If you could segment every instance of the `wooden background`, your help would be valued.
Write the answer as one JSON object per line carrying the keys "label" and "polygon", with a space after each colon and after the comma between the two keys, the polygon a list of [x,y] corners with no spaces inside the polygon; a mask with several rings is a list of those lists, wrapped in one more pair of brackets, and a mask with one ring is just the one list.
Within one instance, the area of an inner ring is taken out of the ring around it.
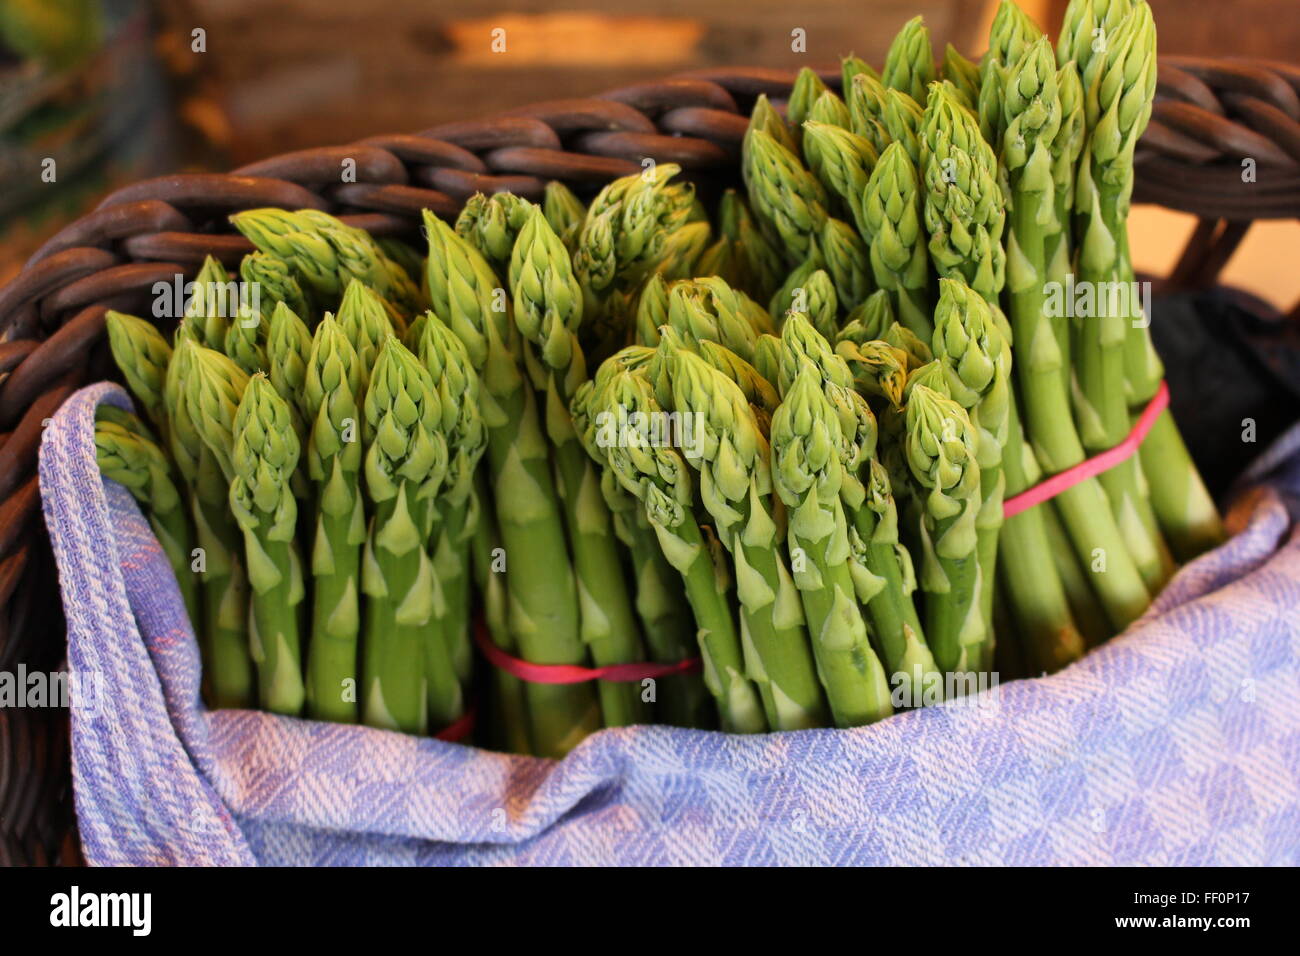
{"label": "wooden background", "polygon": [[[461,0],[392,0],[371,5],[351,0],[187,0],[161,7],[167,17],[169,60],[203,91],[186,106],[190,116],[228,146],[231,160],[237,162],[305,145],[344,142],[377,132],[414,131],[447,121],[469,118],[529,101],[593,93],[612,86],[692,68],[730,64],[793,66],[834,63],[848,51],[880,63],[894,33],[912,16],[924,14],[939,52],[949,38],[965,47],[976,34],[988,5],[982,0],[819,0],[795,4],[785,0],[610,0],[603,3],[566,0],[562,8],[537,0],[478,3]],[[195,26],[206,30],[207,53],[190,54],[188,37]],[[791,30],[805,30],[807,53],[791,52]],[[506,52],[492,52],[492,30],[505,29]]]}
{"label": "wooden background", "polygon": [[[910,16],[924,15],[939,55],[948,40],[970,55],[983,52],[994,0],[760,0],[565,0],[561,10],[542,0],[390,0],[368,4],[354,0],[175,0],[160,4],[167,60],[187,82],[183,108],[189,120],[227,151],[224,160],[239,162],[302,146],[339,143],[378,132],[413,131],[531,101],[577,95],[689,68],[745,63],[779,67],[834,63],[840,55],[852,51],[879,65],[894,33]],[[1300,0],[1153,0],[1162,51],[1253,54],[1300,60]],[[1021,0],[1021,6],[1055,35],[1066,0]],[[206,53],[191,53],[189,40],[194,28],[206,30]],[[807,53],[791,52],[791,30],[806,31]],[[493,29],[505,30],[506,51],[492,52]]]}

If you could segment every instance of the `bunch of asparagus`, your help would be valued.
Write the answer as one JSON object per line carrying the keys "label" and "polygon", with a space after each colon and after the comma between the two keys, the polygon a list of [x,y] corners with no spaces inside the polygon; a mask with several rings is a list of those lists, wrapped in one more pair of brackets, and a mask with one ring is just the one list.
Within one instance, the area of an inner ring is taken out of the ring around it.
{"label": "bunch of asparagus", "polygon": [[[840,95],[804,69],[783,109],[759,96],[741,150],[744,191],[727,190],[712,218],[672,163],[609,183],[587,204],[555,182],[538,205],[513,195],[474,196],[453,225],[425,212],[426,255],[314,211],[250,210],[231,219],[256,248],[238,270],[260,299],[221,311],[208,293],[231,278],[209,259],[170,341],[145,320],[109,313],[110,346],[143,416],[105,407],[96,431],[102,469],[137,494],[157,532],[200,636],[211,702],[424,733],[454,724],[480,692],[491,702],[486,740],[502,748],[561,756],[594,729],[653,721],[742,732],[860,725],[963,692],[980,674],[1052,671],[1135,620],[1176,566],[1222,539],[1218,516],[1166,411],[1134,458],[1004,520],[1003,500],[1120,442],[1161,383],[1142,314],[1068,315],[1053,305],[1054,290],[1132,283],[1126,233],[1134,146],[1150,115],[1155,79],[1155,29],[1143,0],[1072,0],[1058,49],[1008,0],[994,19],[988,54],[977,65],[950,48],[938,64],[920,17],[903,27],[879,72],[855,56],[844,59]],[[531,682],[498,668],[477,682],[470,633],[477,618],[500,650],[538,665],[676,664],[698,655],[702,671],[639,681]]]}

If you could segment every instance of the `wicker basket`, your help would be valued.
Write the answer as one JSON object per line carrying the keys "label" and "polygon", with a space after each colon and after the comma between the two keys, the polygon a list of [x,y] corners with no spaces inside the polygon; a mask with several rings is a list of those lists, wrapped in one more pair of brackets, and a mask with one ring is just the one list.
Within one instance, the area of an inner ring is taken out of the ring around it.
{"label": "wicker basket", "polygon": [[[52,237],[0,293],[0,670],[53,670],[64,656],[63,623],[56,577],[40,512],[36,460],[42,425],[74,389],[114,373],[103,340],[105,310],[139,311],[155,282],[194,272],[208,253],[233,267],[252,246],[232,231],[226,217],[235,210],[268,205],[326,210],[379,236],[416,237],[423,208],[451,218],[472,193],[508,190],[535,200],[552,177],[588,193],[610,179],[639,170],[642,157],[678,163],[706,194],[733,182],[748,110],[757,94],[786,97],[794,78],[788,70],[728,69],[693,73],[610,91],[594,98],[556,101],[519,108],[491,118],[444,125],[415,135],[376,136],[349,146],[298,151],[255,163],[228,174],[183,174],[144,181],[110,194],[94,211]],[[1300,69],[1277,62],[1168,58],[1160,63],[1158,104],[1140,148],[1136,199],[1195,214],[1201,221],[1165,287],[1211,285],[1254,219],[1300,217]],[[68,761],[66,713],[55,710],[0,709],[0,864],[78,862]],[[340,162],[355,159],[357,182],[339,184]],[[1243,182],[1242,159],[1257,161],[1257,182]],[[838,72],[827,71],[827,84],[838,86]]]}

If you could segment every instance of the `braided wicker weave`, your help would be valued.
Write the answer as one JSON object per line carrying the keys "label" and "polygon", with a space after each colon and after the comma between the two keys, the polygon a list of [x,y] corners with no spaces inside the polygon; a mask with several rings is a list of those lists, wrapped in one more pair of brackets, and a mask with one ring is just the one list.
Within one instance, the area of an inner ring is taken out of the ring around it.
{"label": "braided wicker weave", "polygon": [[[595,97],[538,103],[486,119],[448,124],[413,135],[376,136],[351,145],[287,153],[225,174],[180,174],[135,183],[106,197],[94,211],[60,231],[35,253],[18,276],[0,291],[0,670],[53,670],[63,655],[63,622],[54,568],[41,518],[35,460],[43,423],[79,385],[113,374],[103,341],[105,310],[113,308],[145,314],[153,283],[193,274],[207,253],[234,267],[251,246],[228,225],[229,212],[267,205],[327,210],[379,236],[416,236],[423,208],[451,218],[474,192],[510,191],[536,200],[548,179],[561,179],[583,192],[639,169],[643,157],[679,164],[706,193],[733,182],[748,111],[758,93],[786,97],[794,78],[787,70],[727,69],[696,72],[610,91]],[[1140,150],[1136,199],[1195,214],[1202,219],[1168,284],[1181,287],[1211,284],[1254,219],[1300,217],[1300,68],[1274,62],[1166,57],[1160,64],[1159,100]],[[0,708],[0,864],[77,862],[64,712]],[[341,163],[355,160],[357,182],[339,183]],[[1256,160],[1255,182],[1243,177],[1243,159]],[[827,84],[838,87],[838,71],[825,72]]]}

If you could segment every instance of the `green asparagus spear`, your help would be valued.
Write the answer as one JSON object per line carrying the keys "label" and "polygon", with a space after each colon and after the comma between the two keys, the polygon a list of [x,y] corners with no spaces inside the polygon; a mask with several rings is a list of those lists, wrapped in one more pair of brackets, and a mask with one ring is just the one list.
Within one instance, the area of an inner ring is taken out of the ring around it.
{"label": "green asparagus spear", "polygon": [[933,351],[946,375],[949,396],[967,410],[977,433],[976,452],[980,473],[981,506],[976,519],[977,550],[981,578],[980,611],[984,617],[986,632],[978,660],[982,671],[992,666],[994,643],[992,614],[999,531],[1003,524],[1002,508],[1005,484],[1002,466],[1003,449],[1008,441],[1011,362],[1010,346],[997,327],[991,307],[960,280],[940,278],[940,296],[936,307]]}
{"label": "green asparagus spear", "polygon": [[[511,257],[509,273],[515,306],[515,321],[525,341],[546,370],[543,398],[546,406],[546,429],[552,445],[579,590],[581,634],[598,666],[632,663],[644,658],[631,596],[626,587],[610,516],[598,489],[599,480],[593,462],[580,445],[568,406],[579,383],[586,378],[585,360],[576,332],[582,320],[583,298],[565,248],[536,206],[523,224]],[[598,686],[606,726],[621,726],[645,721],[648,715],[636,683],[601,682]]]}
{"label": "green asparagus spear", "polygon": [[769,227],[779,249],[783,250],[788,265],[793,266],[806,258],[814,238],[821,230],[827,216],[825,191],[818,180],[803,167],[798,156],[763,129],[751,124],[744,141],[742,152],[742,170],[754,211]]}
{"label": "green asparagus spear", "polygon": [[878,80],[880,75],[871,65],[861,58],[853,54],[849,54],[841,59],[841,88],[847,91],[851,85],[854,77],[865,74]]}
{"label": "green asparagus spear", "polygon": [[643,369],[614,370],[599,397],[599,409],[594,412],[598,441],[621,485],[640,500],[668,561],[680,574],[697,623],[697,638],[704,663],[704,682],[717,702],[723,729],[739,733],[761,732],[767,727],[757,690],[747,677],[741,643],[736,631],[720,572],[692,509],[693,494],[689,468],[679,452],[656,436],[666,420]]}
{"label": "green asparagus spear", "polygon": [[850,115],[850,130],[870,143],[878,155],[893,141],[884,123],[884,116],[886,100],[886,89],[877,77],[866,74],[857,74],[845,88],[845,96]]}
{"label": "green asparagus spear", "polygon": [[[296,467],[300,451],[298,439],[290,420],[290,407],[263,374],[249,378],[233,422],[231,510],[244,535],[249,580],[252,592],[250,623],[254,655],[259,664],[260,705],[268,711],[296,716],[303,707],[304,689],[297,606],[305,597],[301,560],[294,538],[298,508],[288,480]],[[207,362],[201,355],[197,361],[200,379],[208,377]],[[200,398],[201,405],[218,392],[205,386]]]}
{"label": "green asparagus spear", "polygon": [[365,488],[374,508],[363,558],[361,587],[366,595],[366,636],[363,649],[363,720],[372,726],[423,734],[428,726],[424,653],[434,608],[434,571],[426,546],[432,523],[432,503],[445,477],[448,457],[446,439],[439,427],[442,411],[432,376],[395,337],[389,337],[379,352],[365,397],[364,414],[370,439],[364,459]]}
{"label": "green asparagus spear", "polygon": [[980,667],[979,651],[986,638],[986,624],[979,607],[980,580],[976,523],[980,508],[979,475],[976,431],[962,406],[922,384],[911,388],[906,411],[906,458],[915,480],[924,488],[922,588],[926,595],[926,633],[939,666],[948,673],[970,672]]}
{"label": "green asparagus spear", "polygon": [[863,234],[867,235],[863,204],[867,182],[877,162],[878,156],[875,148],[869,140],[839,126],[810,120],[805,125],[803,148],[811,169],[830,193],[836,196]]}
{"label": "green asparagus spear", "polygon": [[924,193],[924,220],[930,236],[929,251],[935,268],[940,277],[960,277],[982,297],[995,305],[1004,282],[1005,262],[1002,240],[1005,217],[1004,198],[997,182],[997,162],[992,149],[983,139],[973,117],[954,96],[953,87],[940,84],[931,88],[922,128],[923,160],[921,165]]}
{"label": "green asparagus spear", "polygon": [[364,437],[361,412],[367,375],[356,352],[339,322],[328,314],[316,329],[308,359],[303,391],[309,411],[309,439],[306,448],[307,471],[315,484],[318,507],[311,554],[313,589],[312,627],[307,660],[306,697],[309,716],[344,723],[356,723],[358,694],[357,663],[360,632],[359,580],[361,549],[366,539],[366,521],[359,483]]}
{"label": "green asparagus spear", "polygon": [[928,264],[925,235],[922,225],[922,204],[917,172],[902,145],[895,143],[886,148],[869,179],[863,195],[863,235],[870,245],[870,260],[876,283],[889,294],[897,314],[905,326],[927,342],[933,333],[928,296]]}
{"label": "green asparagus spear", "polygon": [[152,324],[142,319],[110,309],[104,314],[111,353],[131,392],[141,404],[145,413],[166,440],[168,434],[167,411],[164,396],[167,369],[172,357],[172,348]]}
{"label": "green asparagus spear", "polygon": [[875,460],[878,426],[866,400],[854,390],[852,370],[800,313],[791,313],[783,327],[779,383],[784,396],[804,368],[813,368],[819,375],[828,404],[839,420],[842,469],[840,495],[847,524],[855,583],[894,687],[905,687],[901,701],[915,701],[938,690],[941,680],[911,598],[915,580],[910,555],[899,543],[896,507],[888,474]]}
{"label": "green asparagus spear", "polygon": [[805,364],[785,393],[771,425],[773,483],[789,512],[788,541],[792,571],[803,605],[820,677],[836,726],[856,726],[880,719],[892,712],[888,677],[868,639],[868,629],[857,600],[857,588],[850,569],[849,528],[839,496],[844,477],[839,447],[842,440],[838,417],[827,402],[818,371]]}
{"label": "green asparagus spear", "polygon": [[190,504],[199,552],[190,567],[201,574],[204,619],[199,629],[208,686],[213,707],[244,707],[252,705],[254,694],[247,619],[248,594],[239,529],[230,514],[228,502],[229,482],[212,452],[207,448],[190,411],[186,394],[192,380],[193,357],[201,347],[192,328],[183,322],[178,328],[171,362],[167,367],[163,391],[170,450],[184,483],[190,490]]}
{"label": "green asparagus spear", "polygon": [[213,690],[221,706],[245,706],[249,701],[251,673],[249,657],[258,668],[259,702],[267,707],[266,654],[250,617],[248,588],[252,579],[239,526],[230,509],[229,494],[235,475],[233,455],[235,441],[234,420],[249,377],[222,353],[199,346],[195,340],[186,337],[178,341],[172,367],[177,372],[177,401],[183,401],[187,427],[198,441],[196,492],[200,505],[197,528],[213,587],[225,591],[214,603]]}
{"label": "green asparagus spear", "polygon": [[[597,434],[595,420],[602,407],[602,395],[618,370],[642,365],[656,350],[631,345],[602,364],[596,379],[580,383],[570,404],[576,434],[593,460],[601,466],[600,489],[611,514],[615,531],[628,549],[635,581],[636,609],[651,657],[659,663],[675,664],[696,654],[695,625],[678,572],[667,562],[642,503],[619,483]],[[706,713],[711,709],[708,693],[697,674],[681,674],[664,679],[656,690],[657,712],[664,721],[677,726],[698,727],[716,723],[716,716],[710,721]]]}
{"label": "green asparagus spear", "polygon": [[586,209],[581,202],[568,187],[558,180],[551,180],[545,187],[542,207],[544,215],[571,255],[575,252],[586,214]]}
{"label": "green asparagus spear", "polygon": [[967,108],[973,111],[978,108],[980,89],[980,77],[978,65],[964,57],[952,44],[946,44],[942,70],[943,78],[954,85]]}
{"label": "green asparagus spear", "polygon": [[[1133,184],[1133,156],[1136,143],[1149,118],[1156,79],[1155,30],[1149,7],[1138,3],[1110,37],[1105,50],[1090,59],[1083,78],[1088,134],[1079,169],[1076,200],[1079,281],[1096,292],[1127,287],[1126,220]],[[1144,323],[1144,318],[1132,308],[1129,295],[1096,295],[1099,315],[1075,318],[1076,417],[1084,447],[1093,454],[1122,442],[1130,428],[1125,376],[1126,340],[1133,322]],[[1138,460],[1132,457],[1103,473],[1100,478],[1128,549],[1149,591],[1156,593],[1174,570],[1142,482]]]}
{"label": "green asparagus spear", "polygon": [[[1066,224],[1057,218],[1061,203],[1055,189],[1053,150],[1060,135],[1060,101],[1055,64],[1049,40],[1040,36],[1006,75],[1007,88],[1003,96],[1006,132],[1003,153],[1013,197],[1007,273],[1011,321],[1015,338],[1023,347],[1017,373],[1028,438],[1038,462],[1049,475],[1065,470],[1084,460],[1084,450],[1074,426],[1069,403],[1068,330],[1062,309],[1050,310],[1046,296],[1051,273],[1047,246],[1066,230]],[[1089,567],[1098,551],[1107,555],[1106,572],[1095,575],[1094,586],[1114,627],[1121,630],[1146,608],[1148,593],[1108,508],[1100,483],[1090,478],[1066,490],[1052,503],[1064,519],[1080,559]],[[1060,144],[1067,156],[1072,147]]]}
{"label": "green asparagus spear", "polygon": [[504,276],[509,266],[511,254],[517,236],[527,220],[533,205],[510,193],[499,193],[489,196],[477,192],[466,202],[455,223],[455,231],[478,250],[500,276]]}
{"label": "green asparagus spear", "polygon": [[435,725],[446,726],[462,715],[465,690],[471,677],[472,649],[470,637],[470,572],[466,556],[480,520],[480,506],[475,489],[475,474],[486,447],[486,428],[480,411],[481,397],[480,383],[464,345],[433,312],[427,313],[418,354],[422,365],[429,370],[438,393],[443,419],[441,428],[448,445],[448,473],[438,500],[430,547],[437,584],[434,626],[429,637],[442,643],[426,645],[425,659],[430,715]]}
{"label": "green asparagus spear", "polygon": [[[581,640],[577,588],[569,560],[561,509],[550,471],[547,445],[533,392],[521,368],[521,336],[510,314],[510,302],[485,260],[444,223],[427,213],[424,220],[430,245],[428,284],[434,313],[444,320],[466,347],[473,367],[480,373],[496,517],[507,562],[506,582],[510,595],[510,627],[522,657],[540,664],[582,664],[587,651]],[[600,724],[595,694],[589,686],[530,684],[526,687],[533,744],[541,755],[560,757]]]}
{"label": "green asparagus spear", "polygon": [[886,87],[900,90],[919,102],[925,98],[927,87],[938,77],[928,32],[922,17],[918,16],[907,22],[891,43],[881,75],[882,82]]}
{"label": "green asparagus spear", "polygon": [[414,312],[423,305],[420,291],[404,272],[387,258],[369,234],[320,211],[308,209],[293,212],[280,209],[264,208],[239,212],[230,217],[232,224],[262,252],[273,255],[288,265],[305,292],[310,295],[318,313],[332,308],[353,278],[359,280],[405,311]]}
{"label": "green asparagus spear", "polygon": [[823,94],[830,91],[815,71],[807,67],[802,67],[796,76],[787,105],[786,118],[794,133],[797,142],[802,137],[802,125],[809,117],[814,105]]}
{"label": "green asparagus spear", "polygon": [[753,646],[754,679],[762,699],[768,724],[774,730],[793,730],[825,725],[826,712],[798,593],[783,556],[784,512],[773,508],[768,438],[741,390],[722,373],[686,349],[673,349],[666,338],[659,347],[669,351],[673,402],[672,410],[682,416],[685,459],[700,472],[700,490],[703,503],[715,522],[717,535],[733,557],[743,625],[742,636]]}

